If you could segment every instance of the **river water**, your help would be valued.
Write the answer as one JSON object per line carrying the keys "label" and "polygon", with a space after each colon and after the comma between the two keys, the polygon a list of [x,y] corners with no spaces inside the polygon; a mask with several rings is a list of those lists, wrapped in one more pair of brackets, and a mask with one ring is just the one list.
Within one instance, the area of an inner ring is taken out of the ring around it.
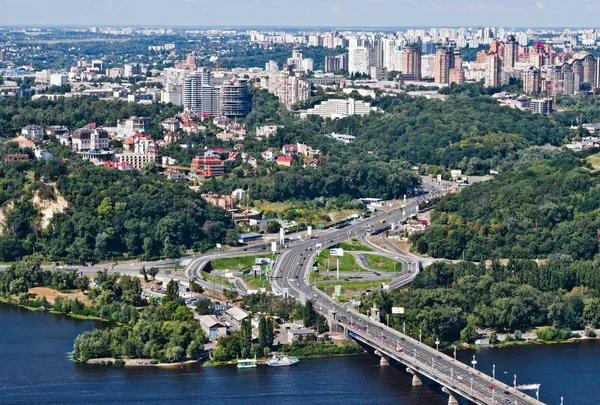
{"label": "river water", "polygon": [[[74,338],[81,332],[94,329],[99,323],[39,312],[34,312],[0,303],[0,404],[111,404],[159,403],[258,404],[368,404],[439,405],[448,403],[446,398],[428,387],[411,387],[411,377],[402,371],[401,367],[380,367],[377,357],[368,354],[362,355],[301,361],[297,366],[277,368],[262,367],[239,370],[232,366],[218,367],[204,367],[193,365],[172,369],[150,368],[113,368],[73,363],[68,357]],[[458,352],[458,359],[470,363],[474,352],[478,361],[477,368],[490,373],[495,363],[497,378],[511,384],[516,372],[518,384],[541,383],[540,400],[548,404],[560,404],[560,397],[564,396],[565,404],[599,404],[600,400],[597,385],[600,379],[595,367],[600,363],[600,341],[555,345],[533,345],[499,349],[484,349]]]}

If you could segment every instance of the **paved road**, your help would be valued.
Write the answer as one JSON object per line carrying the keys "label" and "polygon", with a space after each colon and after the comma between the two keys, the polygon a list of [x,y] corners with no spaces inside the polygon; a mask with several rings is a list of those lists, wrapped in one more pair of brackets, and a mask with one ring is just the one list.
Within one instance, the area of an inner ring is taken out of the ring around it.
{"label": "paved road", "polygon": [[[333,246],[343,241],[364,235],[369,229],[376,233],[387,227],[389,223],[402,221],[408,217],[422,199],[409,201],[404,208],[395,208],[386,213],[379,213],[367,219],[358,220],[348,227],[298,244],[282,253],[275,264],[272,281],[273,290],[276,294],[292,296],[297,299],[303,298],[312,300],[316,309],[328,316],[335,318],[357,334],[370,342],[381,342],[381,349],[386,352],[396,352],[396,347],[401,348],[404,354],[403,361],[440,382],[445,386],[478,403],[491,404],[492,394],[496,403],[512,403],[531,404],[536,403],[533,399],[459,362],[401,333],[353,312],[346,305],[343,307],[333,302],[322,292],[309,285],[308,275],[315,256],[316,244],[321,244],[322,249]],[[400,277],[394,281],[394,287],[398,288],[411,282],[417,274],[419,259],[398,253],[405,265]]]}

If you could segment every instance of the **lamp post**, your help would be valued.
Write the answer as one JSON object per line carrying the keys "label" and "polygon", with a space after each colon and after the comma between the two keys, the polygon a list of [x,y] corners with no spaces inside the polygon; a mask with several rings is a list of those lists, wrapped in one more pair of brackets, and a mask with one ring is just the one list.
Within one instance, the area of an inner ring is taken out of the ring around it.
{"label": "lamp post", "polygon": [[454,356],[454,360],[456,360],[457,353],[456,348],[456,346],[454,346],[454,354],[453,352]]}
{"label": "lamp post", "polygon": [[495,378],[495,364],[493,364],[492,376],[494,380]]}
{"label": "lamp post", "polygon": [[420,329],[419,334],[419,343],[422,343],[422,329]]}
{"label": "lamp post", "polygon": [[477,362],[475,356],[476,355],[473,355],[473,359],[471,363],[472,363],[473,369],[476,369]]}
{"label": "lamp post", "polygon": [[516,391],[517,380],[517,376],[518,375],[514,374],[513,386]]}
{"label": "lamp post", "polygon": [[406,335],[406,322],[404,322],[403,325],[403,334]]}
{"label": "lamp post", "polygon": [[435,343],[436,345],[436,350],[439,351],[439,343],[440,343],[439,339],[436,339]]}

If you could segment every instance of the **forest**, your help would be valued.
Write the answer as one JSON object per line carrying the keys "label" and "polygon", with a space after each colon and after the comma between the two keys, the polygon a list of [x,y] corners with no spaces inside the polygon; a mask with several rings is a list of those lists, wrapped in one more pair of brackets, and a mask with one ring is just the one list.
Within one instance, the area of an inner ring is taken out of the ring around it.
{"label": "forest", "polygon": [[540,259],[552,254],[565,254],[576,260],[593,260],[599,252],[599,221],[600,195],[598,174],[585,167],[587,163],[571,152],[537,148],[531,148],[520,152],[517,157],[505,161],[500,175],[493,180],[469,186],[460,193],[447,196],[438,203],[431,217],[432,225],[424,231],[410,236],[416,252],[437,257],[478,261],[494,257],[505,258]]}
{"label": "forest", "polygon": [[[60,260],[72,263],[81,263],[127,257],[139,257],[145,259],[164,257],[179,257],[188,249],[204,250],[224,241],[226,233],[233,225],[230,215],[221,208],[208,204],[197,194],[181,183],[170,182],[160,175],[149,172],[126,172],[95,166],[88,162],[76,161],[65,164],[55,158],[46,162],[0,164],[1,202],[10,202],[10,207],[4,206],[5,219],[0,237],[0,261],[12,261],[34,252],[42,253],[54,261]],[[56,199],[56,191],[69,202],[66,210],[55,214],[46,227],[41,227],[39,208],[32,202],[36,196],[51,201]],[[56,187],[36,182],[28,177],[29,172],[35,180],[46,174],[49,180],[56,180]]]}
{"label": "forest", "polygon": [[[365,310],[374,304],[382,310],[382,317],[390,316],[390,325],[401,331],[405,322],[408,335],[417,336],[422,329],[424,342],[432,345],[437,337],[445,344],[451,344],[458,341],[469,342],[477,337],[476,328],[491,328],[498,333],[510,333],[512,339],[531,329],[541,327],[538,339],[570,337],[572,329],[582,330],[586,327],[596,328],[600,326],[600,280],[597,275],[597,265],[589,262],[574,262],[563,255],[550,257],[547,263],[539,265],[534,261],[524,260],[511,260],[504,265],[494,260],[490,266],[461,262],[456,264],[437,262],[420,272],[407,291],[378,292],[372,295]],[[391,306],[405,307],[405,313],[400,316],[391,314]]]}

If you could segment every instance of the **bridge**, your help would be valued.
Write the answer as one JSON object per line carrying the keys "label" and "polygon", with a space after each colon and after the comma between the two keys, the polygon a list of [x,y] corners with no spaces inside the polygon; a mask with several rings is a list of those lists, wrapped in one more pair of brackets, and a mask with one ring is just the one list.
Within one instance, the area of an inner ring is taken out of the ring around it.
{"label": "bridge", "polygon": [[[469,402],[475,404],[540,404],[535,399],[497,380],[399,332],[386,326],[377,320],[368,318],[355,312],[350,308],[333,303],[326,295],[309,284],[308,277],[316,255],[315,247],[319,243],[323,249],[353,238],[359,238],[368,232],[380,232],[388,227],[390,223],[403,222],[416,212],[419,200],[413,200],[403,207],[380,213],[369,218],[356,221],[350,226],[297,244],[281,253],[274,267],[271,281],[273,292],[279,295],[294,297],[302,302],[308,299],[313,301],[315,309],[328,317],[334,329],[339,326],[345,331],[346,335],[373,348],[381,358],[381,364],[387,364],[391,360],[406,366],[407,371],[413,375],[413,384],[421,384],[424,378],[438,383],[449,396],[449,404],[458,404],[459,398],[464,398]],[[419,259],[397,250],[398,258],[403,264],[402,274],[394,282],[394,288],[398,288],[411,282],[418,272]]]}

